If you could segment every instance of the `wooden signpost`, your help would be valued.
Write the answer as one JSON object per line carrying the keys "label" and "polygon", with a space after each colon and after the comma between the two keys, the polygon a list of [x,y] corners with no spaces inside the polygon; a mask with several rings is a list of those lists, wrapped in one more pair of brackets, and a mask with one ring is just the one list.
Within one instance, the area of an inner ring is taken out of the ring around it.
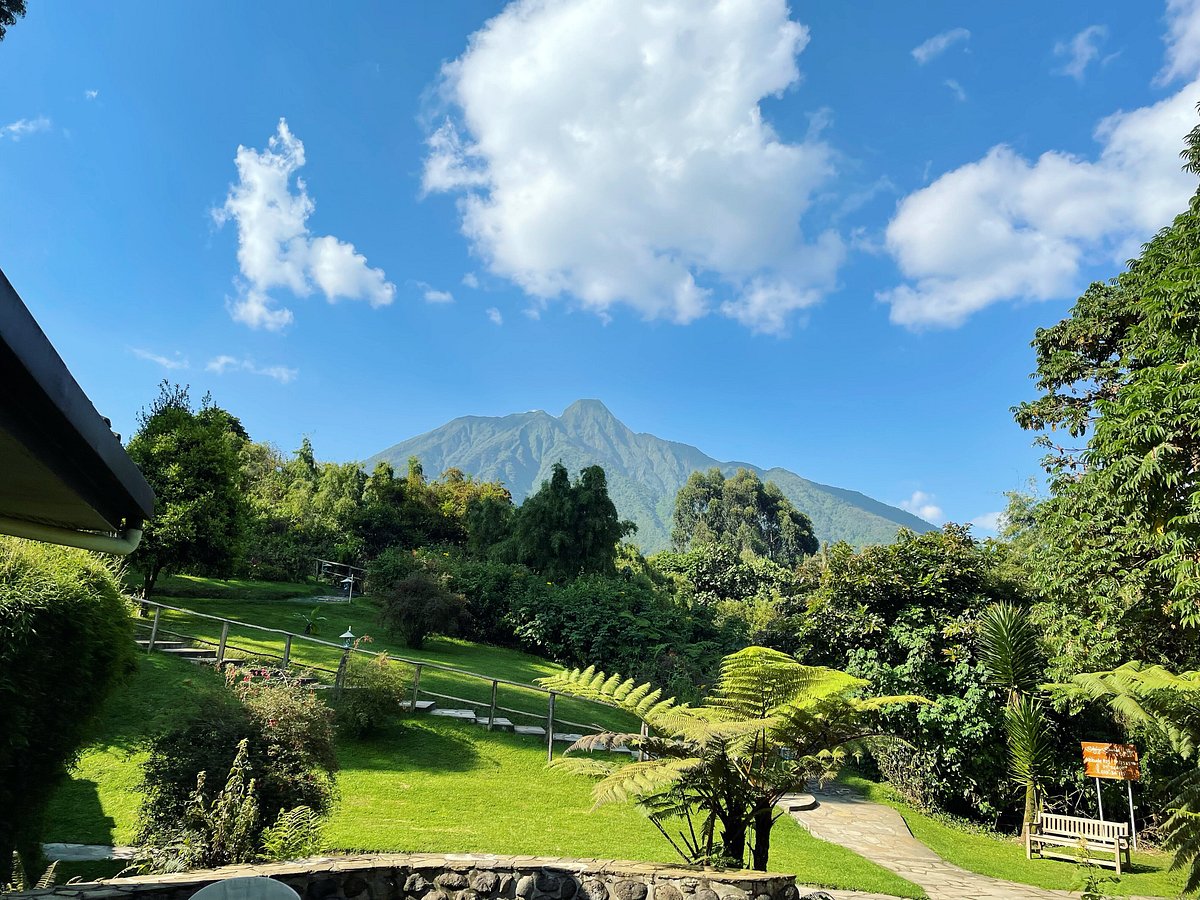
{"label": "wooden signpost", "polygon": [[1134,745],[1097,742],[1081,742],[1084,763],[1087,776],[1095,779],[1100,819],[1104,820],[1100,783],[1101,779],[1125,781],[1127,785],[1130,820],[1130,831],[1134,848],[1137,844],[1132,791],[1132,782],[1140,779],[1140,770],[1137,750]]}

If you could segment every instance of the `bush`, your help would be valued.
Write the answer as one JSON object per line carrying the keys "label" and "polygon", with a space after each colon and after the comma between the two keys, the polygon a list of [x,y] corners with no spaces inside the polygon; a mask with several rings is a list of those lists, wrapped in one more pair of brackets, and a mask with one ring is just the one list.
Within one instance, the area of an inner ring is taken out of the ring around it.
{"label": "bush", "polygon": [[[232,769],[241,742],[246,742],[246,771],[255,781],[255,796],[259,815],[253,842],[257,846],[263,827],[276,822],[281,813],[304,805],[323,815],[330,808],[335,793],[331,774],[337,769],[332,727],[333,712],[308,689],[282,678],[264,684],[248,681],[249,676],[236,671],[229,675],[232,689],[225,702],[215,702],[187,724],[154,740],[144,770],[145,801],[142,809],[139,842],[162,847],[178,839],[179,827],[198,803],[210,809],[223,784],[222,777]],[[195,797],[200,773],[207,773],[199,788],[201,797]]]}
{"label": "bush", "polygon": [[402,713],[401,703],[408,698],[410,684],[399,664],[389,662],[386,654],[382,653],[368,660],[359,654],[352,654],[346,676],[346,687],[336,706],[336,721],[340,732],[355,738],[371,737],[381,732]]}
{"label": "bush", "polygon": [[433,634],[454,635],[467,617],[467,603],[464,597],[447,589],[447,576],[416,571],[374,596],[381,602],[380,622],[388,631],[401,637],[408,647],[421,649],[427,637]]}
{"label": "bush", "polygon": [[0,883],[7,882],[12,853],[18,842],[36,845],[39,814],[50,792],[76,755],[85,727],[113,686],[133,665],[132,629],[113,568],[99,557],[81,551],[0,537],[0,811]]}

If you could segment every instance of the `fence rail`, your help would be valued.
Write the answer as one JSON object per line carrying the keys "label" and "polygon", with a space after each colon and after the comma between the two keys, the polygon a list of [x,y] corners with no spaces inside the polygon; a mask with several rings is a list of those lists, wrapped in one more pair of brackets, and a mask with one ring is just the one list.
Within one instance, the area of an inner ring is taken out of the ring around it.
{"label": "fence rail", "polygon": [[[216,649],[218,665],[222,664],[231,650],[253,658],[279,661],[284,669],[291,667],[334,675],[336,691],[343,688],[347,664],[353,653],[376,659],[381,655],[358,647],[335,643],[311,636],[199,612],[195,610],[145,600],[139,602],[144,609],[153,611],[151,624],[137,623],[142,628],[149,628],[148,653],[166,636]],[[597,723],[579,723],[557,716],[555,710],[558,692],[536,685],[486,675],[435,662],[408,658],[387,653],[385,657],[388,662],[413,666],[414,672],[410,711],[416,714],[418,701],[422,695],[462,703],[474,709],[488,708],[487,729],[492,730],[499,711],[545,723],[548,759],[553,759],[555,725],[567,726],[587,732],[606,731],[605,727]],[[490,700],[474,700],[437,692],[421,687],[422,671],[434,671],[478,682],[490,687]],[[164,610],[217,623],[221,626],[220,638],[216,641],[163,627],[160,621]],[[294,646],[297,641],[334,650],[341,654],[341,662],[336,670],[308,664],[297,663],[292,660]],[[547,711],[545,715],[498,704],[498,691],[501,685],[522,691],[544,695],[547,699]],[[238,646],[230,640],[230,627],[249,630],[280,641],[283,649],[278,653]],[[616,709],[599,701],[580,701]]]}

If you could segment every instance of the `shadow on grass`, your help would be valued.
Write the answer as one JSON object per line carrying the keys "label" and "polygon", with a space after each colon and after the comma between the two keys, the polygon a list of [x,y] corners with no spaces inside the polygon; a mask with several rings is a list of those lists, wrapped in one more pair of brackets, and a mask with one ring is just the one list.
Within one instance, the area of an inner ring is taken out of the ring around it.
{"label": "shadow on grass", "polygon": [[45,839],[49,841],[66,841],[76,843],[113,844],[116,822],[104,812],[99,796],[98,785],[95,781],[83,779],[72,779],[63,783],[53,795],[44,820],[47,824]]}
{"label": "shadow on grass", "polygon": [[413,720],[408,720],[405,725],[391,727],[377,738],[360,740],[340,739],[338,749],[339,762],[342,770],[387,771],[393,772],[414,771],[467,772],[479,767],[481,760],[474,743],[465,735],[427,727]]}

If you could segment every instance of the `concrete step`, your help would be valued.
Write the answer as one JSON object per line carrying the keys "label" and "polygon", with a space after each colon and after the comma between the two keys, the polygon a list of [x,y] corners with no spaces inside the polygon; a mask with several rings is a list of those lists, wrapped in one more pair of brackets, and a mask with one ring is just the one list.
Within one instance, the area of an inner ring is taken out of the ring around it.
{"label": "concrete step", "polygon": [[[178,641],[173,641],[157,639],[154,646],[156,650],[160,650],[172,648],[183,648],[187,646],[184,642]],[[149,648],[149,639],[137,639],[136,644],[142,648]]]}
{"label": "concrete step", "polygon": [[814,809],[817,805],[817,801],[813,795],[805,793],[785,795],[777,805],[790,813]]}
{"label": "concrete step", "polygon": [[[204,648],[182,647],[169,648],[161,649],[161,652],[176,656],[183,658],[216,660],[216,651]],[[160,648],[157,645],[154,650],[159,652]]]}
{"label": "concrete step", "polygon": [[[432,713],[436,707],[436,702],[431,700],[418,700],[416,704],[416,713]],[[399,706],[406,711],[411,709],[412,705],[412,701],[402,701]]]}
{"label": "concrete step", "polygon": [[553,734],[553,740],[557,742],[574,743],[584,736],[580,734],[570,733],[556,733]]}
{"label": "concrete step", "polygon": [[[509,719],[497,716],[492,722],[492,730],[499,731],[513,732],[515,726]],[[475,719],[476,724],[486,728],[489,724],[489,720],[488,716],[480,716]]]}
{"label": "concrete step", "polygon": [[477,714],[475,710],[469,709],[435,709],[431,711],[431,715],[436,716],[474,722],[477,718]]}
{"label": "concrete step", "polygon": [[522,735],[544,738],[546,733],[545,728],[540,726],[524,725],[515,725],[513,728],[514,733]]}

